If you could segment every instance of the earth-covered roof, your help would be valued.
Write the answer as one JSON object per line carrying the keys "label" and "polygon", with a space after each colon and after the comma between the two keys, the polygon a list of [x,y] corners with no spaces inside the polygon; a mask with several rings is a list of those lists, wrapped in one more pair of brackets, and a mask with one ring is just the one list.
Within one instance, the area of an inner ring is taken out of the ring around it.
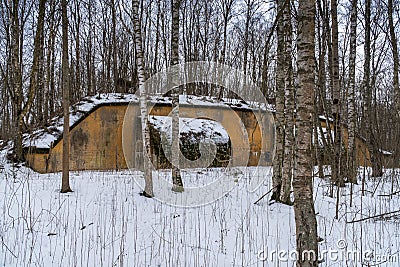
{"label": "earth-covered roof", "polygon": [[[130,103],[139,103],[139,97],[134,94],[108,93],[96,94],[98,95],[83,98],[82,100],[70,107],[70,129],[77,125],[82,120],[98,108],[105,105],[127,105]],[[24,149],[32,148],[45,150],[49,149],[57,143],[62,138],[63,130],[63,116],[60,115],[53,118],[43,127],[37,129],[30,133],[25,133],[23,137],[23,145]],[[246,103],[245,101],[236,99],[224,99],[219,100],[215,97],[211,97],[187,95],[180,95],[179,100],[180,105],[213,106],[217,106],[235,109],[252,110],[256,109],[269,110],[273,110],[272,106],[264,103]],[[154,104],[165,104],[170,105],[172,101],[171,97],[156,95],[147,97],[148,102]],[[203,123],[203,129],[212,127],[214,122],[212,122],[205,124],[204,120],[195,123]],[[160,123],[164,123],[163,120],[159,119]],[[187,122],[183,121],[181,122],[185,124]]]}

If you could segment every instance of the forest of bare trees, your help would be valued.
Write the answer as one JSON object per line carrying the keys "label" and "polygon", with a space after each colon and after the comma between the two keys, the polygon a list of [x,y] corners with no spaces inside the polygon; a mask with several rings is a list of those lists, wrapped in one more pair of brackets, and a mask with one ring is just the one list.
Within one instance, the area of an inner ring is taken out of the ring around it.
{"label": "forest of bare trees", "polygon": [[[298,5],[296,1],[280,1],[272,2],[256,0],[179,1],[178,62],[171,52],[172,39],[171,25],[173,18],[171,1],[139,1],[139,20],[142,36],[144,75],[148,77],[172,64],[200,60],[221,62],[240,69],[251,77],[262,89],[268,100],[276,99],[278,130],[283,132],[289,150],[292,144],[291,129],[294,115],[297,81],[296,50]],[[316,113],[334,118],[336,126],[346,122],[351,128],[351,139],[356,132],[368,140],[377,176],[382,163],[379,154],[380,149],[393,151],[393,140],[398,139],[399,131],[396,123],[399,108],[398,53],[397,43],[399,10],[395,1],[321,1],[316,2],[316,94]],[[0,139],[15,139],[15,159],[21,159],[21,135],[40,125],[45,125],[49,118],[62,111],[62,41],[61,4],[58,0],[29,1],[1,1],[0,46],[0,86],[2,110]],[[70,80],[70,104],[74,103],[83,97],[101,92],[132,92],[136,90],[138,81],[138,59],[135,53],[134,11],[131,3],[116,0],[100,1],[78,1],[72,0],[67,2]],[[345,157],[339,143],[340,137],[326,141],[333,166],[333,179],[340,184],[345,170],[340,165]],[[285,153],[285,165],[291,166],[290,151],[282,152],[277,153]],[[283,168],[285,175],[290,175],[290,171]],[[279,128],[281,123],[287,123],[287,127]]]}
{"label": "forest of bare trees", "polygon": [[[294,206],[297,220],[302,220],[308,229],[299,227],[298,231],[316,235],[316,218],[305,213],[313,210],[311,165],[319,165],[319,176],[323,176],[322,165],[332,165],[331,183],[341,188],[347,182],[357,183],[356,172],[356,136],[364,139],[371,154],[372,176],[381,176],[383,167],[400,166],[400,100],[398,39],[400,35],[400,12],[398,0],[333,0],[301,1],[279,0],[274,1],[256,0],[175,0],[171,1],[151,0],[124,1],[118,0],[97,0],[91,1],[67,0],[0,0],[0,140],[13,140],[14,148],[11,159],[18,162],[23,160],[22,135],[44,126],[56,115],[67,114],[69,105],[75,103],[85,96],[100,93],[135,93],[139,85],[154,74],[176,64],[194,61],[213,61],[239,69],[258,85],[266,98],[275,108],[276,134],[276,154],[274,160],[273,189],[272,200]],[[322,136],[323,149],[309,146],[311,139],[317,139],[316,129],[321,129],[320,115],[333,124],[333,130]],[[183,185],[179,168],[173,168],[174,191],[183,191]],[[141,103],[143,140],[149,139],[145,103]],[[228,96],[229,92],[222,90],[213,92],[202,86],[195,94],[203,95]],[[316,240],[299,240],[297,246],[306,245],[317,251]],[[147,173],[145,194],[152,197],[151,174]],[[172,93],[174,111],[179,112],[178,93],[175,89]],[[349,142],[344,146],[341,125],[347,125]],[[303,200],[300,209],[291,199],[292,184],[295,198]],[[385,150],[393,155],[389,163],[382,158]],[[175,117],[172,128],[178,131],[179,118]],[[140,89],[141,102],[145,102],[145,92]],[[144,151],[150,151],[148,142],[144,142]],[[66,177],[65,191],[71,191]],[[64,142],[68,154],[68,143]]]}

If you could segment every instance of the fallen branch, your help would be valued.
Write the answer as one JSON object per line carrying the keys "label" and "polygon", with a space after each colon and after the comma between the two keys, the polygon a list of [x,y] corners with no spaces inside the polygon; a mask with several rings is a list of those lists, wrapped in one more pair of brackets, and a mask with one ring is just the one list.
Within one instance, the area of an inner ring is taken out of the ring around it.
{"label": "fallen branch", "polygon": [[274,187],[272,188],[267,192],[260,197],[256,202],[253,203],[256,204],[260,201],[268,194],[274,189]]}
{"label": "fallen branch", "polygon": [[400,210],[396,210],[398,211],[394,211],[381,214],[368,217],[356,220],[350,221],[345,222],[348,223],[355,223],[368,220],[371,219],[377,218],[381,218],[387,215],[388,215],[394,214],[400,212]]}
{"label": "fallen branch", "polygon": [[400,191],[395,191],[397,192],[394,192],[390,194],[380,194],[376,196],[386,197],[389,197],[400,193]]}
{"label": "fallen branch", "polygon": [[18,257],[12,252],[14,251],[11,251],[4,241],[2,236],[1,238],[2,244],[12,255],[13,256],[16,258]]}

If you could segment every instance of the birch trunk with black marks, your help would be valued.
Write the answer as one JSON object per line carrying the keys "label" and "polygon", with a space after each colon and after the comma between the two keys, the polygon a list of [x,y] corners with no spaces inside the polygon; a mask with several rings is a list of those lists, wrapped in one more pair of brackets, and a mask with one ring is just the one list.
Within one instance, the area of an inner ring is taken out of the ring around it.
{"label": "birch trunk with black marks", "polygon": [[[281,201],[282,180],[283,174],[283,160],[284,154],[285,134],[284,130],[285,120],[284,112],[285,100],[285,69],[286,65],[284,56],[285,52],[284,25],[283,16],[277,15],[277,47],[276,78],[276,109],[275,116],[276,134],[275,155],[273,161],[273,176],[272,180],[273,184],[273,188],[271,200]],[[285,5],[285,1],[277,0],[277,5],[278,15]]]}
{"label": "birch trunk with black marks", "polygon": [[294,115],[295,105],[293,79],[292,54],[292,34],[291,13],[290,2],[286,0],[282,0],[284,9],[282,13],[283,23],[283,32],[284,42],[283,61],[284,67],[282,70],[284,77],[284,89],[285,93],[284,100],[284,115],[285,119],[284,134],[284,155],[283,162],[282,183],[280,197],[280,202],[291,205],[292,203],[290,197],[291,186],[294,163]]}
{"label": "birch trunk with black marks", "polygon": [[145,183],[145,187],[144,191],[141,195],[148,197],[154,197],[153,189],[152,172],[150,164],[150,157],[151,153],[150,142],[150,132],[148,118],[148,114],[146,94],[144,86],[145,81],[144,62],[142,44],[141,29],[139,19],[139,0],[135,0],[132,2],[133,16],[133,20],[135,35],[135,42],[137,65],[138,78],[140,99],[139,99],[141,122],[142,132],[144,175]]}
{"label": "birch trunk with black marks", "polygon": [[329,146],[324,134],[322,134],[322,127],[321,123],[319,119],[319,115],[325,114],[326,102],[326,81],[327,79],[325,58],[327,50],[326,51],[327,37],[327,30],[325,14],[326,14],[325,5],[322,5],[321,0],[317,0],[318,14],[317,18],[318,40],[318,83],[316,95],[315,113],[316,117],[314,121],[315,121],[315,134],[314,132],[315,139],[313,140],[318,140],[320,135],[322,142],[320,145],[319,141],[315,143],[316,147],[316,154],[318,165],[318,174],[321,179],[325,177],[323,167],[324,161],[324,157],[326,154],[330,155],[331,153],[325,153],[323,152],[332,148]]}
{"label": "birch trunk with black marks", "polygon": [[[179,166],[179,121],[179,91],[177,87],[174,87],[172,94],[172,150],[171,148],[172,156],[172,179],[173,185],[172,190],[176,192],[182,192],[184,191],[182,178]],[[171,65],[175,65],[179,63],[179,18],[180,0],[173,0],[171,4],[172,4],[172,17],[171,40]]]}
{"label": "birch trunk with black marks", "polygon": [[312,134],[314,107],[315,67],[315,1],[299,1],[298,16],[298,30],[297,44],[298,56],[297,60],[298,76],[299,85],[297,93],[297,105],[296,124],[297,132],[301,133],[296,138],[296,165],[295,174],[293,179],[294,201],[294,207],[296,227],[296,242],[298,255],[304,255],[304,251],[313,251],[314,255],[309,258],[300,257],[297,262],[297,266],[305,267],[318,266],[318,260],[317,225],[313,199],[313,179],[312,175],[313,171],[312,148]]}
{"label": "birch trunk with black marks", "polygon": [[348,100],[347,98],[348,106],[348,137],[347,160],[347,171],[348,181],[352,183],[357,183],[356,171],[357,167],[356,165],[355,142],[356,119],[355,102],[355,66],[356,62],[357,20],[357,0],[352,0],[351,14],[350,23],[350,43],[349,66],[349,77]]}
{"label": "birch trunk with black marks", "polygon": [[62,171],[62,180],[61,193],[72,192],[69,181],[69,153],[70,149],[69,130],[69,102],[70,72],[69,68],[68,45],[68,24],[67,7],[66,0],[61,0],[62,24],[62,78],[63,100],[63,111],[64,123],[63,136]]}

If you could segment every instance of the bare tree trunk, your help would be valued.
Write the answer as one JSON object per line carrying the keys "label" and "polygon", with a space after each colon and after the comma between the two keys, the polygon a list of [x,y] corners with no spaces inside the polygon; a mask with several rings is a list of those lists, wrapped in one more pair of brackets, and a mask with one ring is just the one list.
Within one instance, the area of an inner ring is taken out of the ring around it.
{"label": "bare tree trunk", "polygon": [[264,50],[263,57],[262,69],[261,78],[262,79],[261,86],[261,90],[265,98],[270,101],[269,91],[268,87],[269,77],[269,54],[271,46],[267,41],[266,40]]}
{"label": "bare tree trunk", "polygon": [[[179,167],[179,107],[179,91],[177,87],[173,89],[172,98],[172,162],[172,177],[173,185],[172,190],[176,192],[184,192],[183,184]],[[180,0],[172,0],[172,17],[171,40],[171,65],[179,64],[179,16]]]}
{"label": "bare tree trunk", "polygon": [[282,184],[283,174],[283,168],[285,141],[285,87],[286,69],[287,65],[285,55],[285,44],[285,34],[283,12],[285,12],[286,4],[288,1],[277,0],[277,34],[277,51],[276,74],[276,111],[275,115],[276,135],[276,150],[273,162],[273,192],[271,198],[271,200],[281,201]]}
{"label": "bare tree trunk", "polygon": [[87,82],[87,95],[94,95],[96,90],[95,91],[94,76],[93,78],[94,71],[93,60],[94,54],[93,41],[93,37],[95,34],[92,29],[93,21],[93,8],[92,6],[94,2],[90,0],[87,4],[87,11],[89,26],[88,34],[86,42],[87,43],[86,60]]}
{"label": "bare tree trunk", "polygon": [[160,38],[160,20],[161,14],[160,16],[161,10],[161,5],[160,0],[158,0],[157,3],[157,12],[156,29],[157,29],[156,33],[154,49],[154,54],[152,70],[151,74],[155,74],[158,70],[158,66],[159,58],[158,60],[159,55],[158,54]]}
{"label": "bare tree trunk", "polygon": [[70,74],[69,69],[68,46],[68,26],[67,7],[66,0],[61,0],[62,20],[62,76],[63,98],[63,115],[64,119],[63,140],[63,145],[62,168],[62,180],[61,193],[72,192],[69,182],[69,150],[70,146],[69,133],[69,100]]}
{"label": "bare tree trunk", "polygon": [[355,74],[356,54],[357,14],[357,0],[352,0],[351,18],[350,21],[350,44],[349,67],[349,76],[348,101],[348,138],[347,161],[347,174],[349,182],[353,183],[357,183],[356,171],[357,169],[356,163],[355,144],[356,117],[355,110]]}
{"label": "bare tree trunk", "polygon": [[226,51],[227,41],[227,29],[228,25],[231,15],[232,8],[235,2],[235,0],[221,0],[220,4],[221,4],[223,19],[223,42],[220,61],[223,64],[225,64]]}
{"label": "bare tree trunk", "polygon": [[248,51],[249,41],[249,34],[250,22],[251,16],[250,16],[253,4],[253,0],[247,0],[245,1],[246,5],[246,16],[244,34],[244,39],[243,43],[244,47],[243,56],[243,71],[245,75],[247,72]]}
{"label": "bare tree trunk", "polygon": [[[319,46],[318,53],[318,84],[316,96],[318,101],[315,108],[316,112],[315,125],[315,140],[318,140],[319,133],[322,133],[322,127],[318,117],[320,114],[324,114],[325,110],[326,96],[326,79],[327,81],[325,58],[326,54],[327,34],[327,28],[328,30],[326,19],[325,5],[322,5],[322,0],[317,1],[319,17],[318,15],[318,41]],[[318,171],[320,179],[325,177],[323,169],[324,159],[324,155],[331,155],[331,153],[324,153],[324,151],[330,151],[331,148],[326,141],[325,135],[321,134],[322,146],[316,142],[315,144],[317,148],[316,150],[316,154],[318,165]]]}
{"label": "bare tree trunk", "polygon": [[141,195],[148,197],[153,197],[154,195],[153,191],[152,172],[149,158],[151,154],[150,139],[150,131],[149,127],[146,94],[144,86],[145,81],[144,62],[143,52],[142,48],[142,44],[141,29],[138,16],[139,12],[139,0],[132,0],[133,17],[133,21],[135,33],[135,41],[136,53],[138,77],[139,85],[140,103],[141,123],[142,129],[143,157],[144,169],[145,187],[144,191]]}
{"label": "bare tree trunk", "polygon": [[[223,19],[223,41],[221,54],[220,59],[220,63],[225,64],[226,58],[227,36],[227,30],[229,21],[231,17],[231,12],[233,7],[236,0],[222,0],[218,3],[220,3],[222,11]],[[218,100],[222,99],[224,91],[223,87],[222,86],[219,90],[218,95]]]}
{"label": "bare tree trunk", "polygon": [[297,41],[298,57],[297,61],[299,85],[297,95],[297,116],[296,124],[298,135],[296,141],[297,146],[296,157],[296,172],[293,179],[294,201],[294,207],[296,226],[296,242],[298,255],[304,255],[304,251],[313,251],[314,255],[308,258],[301,257],[297,262],[297,266],[305,267],[318,265],[317,225],[313,199],[313,168],[312,153],[311,149],[312,145],[312,130],[314,109],[315,51],[315,1],[300,1],[298,11],[298,34]]}
{"label": "bare tree trunk", "polygon": [[331,61],[332,75],[331,79],[332,89],[332,114],[334,122],[334,155],[332,165],[332,179],[335,184],[339,186],[344,186],[344,182],[343,177],[341,177],[340,165],[341,155],[341,139],[340,118],[341,114],[340,107],[340,93],[339,70],[338,40],[338,31],[337,8],[337,0],[332,0],[331,3],[332,35],[332,57]]}
{"label": "bare tree trunk", "polygon": [[115,0],[112,0],[110,4],[111,4],[112,18],[112,47],[111,45],[112,53],[112,61],[113,67],[112,65],[113,70],[112,71],[113,75],[114,87],[115,89],[115,83],[118,78],[119,78],[118,67],[118,62],[117,53],[118,45],[116,29],[117,25],[116,16],[116,4]]}
{"label": "bare tree trunk", "polygon": [[[275,114],[276,136],[276,148],[275,155],[273,161],[273,176],[272,180],[273,186],[273,192],[271,198],[273,200],[280,201],[280,196],[282,184],[282,176],[284,149],[285,138],[284,137],[284,125],[285,121],[284,114],[285,90],[284,92],[285,80],[285,74],[284,69],[285,65],[284,60],[284,46],[283,25],[281,17],[277,19],[281,21],[277,26],[277,52],[276,75],[276,110]],[[282,9],[281,1],[277,1],[278,10]]]}
{"label": "bare tree trunk", "polygon": [[364,107],[365,121],[365,128],[367,131],[367,141],[370,154],[370,159],[372,167],[372,177],[378,177],[382,175],[382,167],[380,164],[379,156],[379,152],[377,148],[374,131],[374,118],[372,106],[372,99],[371,74],[370,66],[371,58],[371,0],[365,0],[365,31],[364,54],[364,68],[363,87],[365,91],[365,103]]}
{"label": "bare tree trunk", "polygon": [[282,14],[283,22],[284,49],[283,54],[283,61],[284,67],[281,71],[284,76],[284,89],[285,93],[284,100],[284,114],[285,118],[284,143],[283,171],[282,176],[282,182],[280,200],[283,203],[291,205],[292,203],[290,197],[291,186],[294,164],[294,115],[295,105],[293,79],[292,54],[292,34],[291,13],[290,2],[286,0],[282,0],[284,10]]}
{"label": "bare tree trunk", "polygon": [[82,89],[81,72],[81,43],[80,39],[81,25],[81,16],[80,12],[81,8],[79,0],[78,0],[76,1],[75,2],[75,9],[74,16],[76,32],[75,33],[75,65],[76,63],[75,70],[75,86],[73,86],[74,94],[76,100],[77,100],[82,96],[81,87]]}
{"label": "bare tree trunk", "polygon": [[371,22],[371,13],[370,8],[371,4],[371,0],[365,0],[365,34],[364,39],[365,37],[364,46],[364,63],[363,67],[364,69],[363,78],[364,100],[365,98],[364,111],[364,115],[365,129],[367,129],[367,142],[371,141],[370,140],[368,132],[369,132],[370,119],[369,117],[371,106],[371,101],[372,95],[370,87],[370,70],[371,50],[370,46],[371,40],[370,42]]}
{"label": "bare tree trunk", "polygon": [[44,74],[41,71],[43,67],[43,56],[44,38],[43,34],[44,30],[44,26],[45,8],[46,0],[39,0],[39,11],[37,23],[37,28],[35,37],[34,42],[33,61],[30,76],[30,82],[28,90],[28,98],[22,111],[20,115],[22,120],[28,112],[34,100],[35,94],[37,92],[37,88],[40,84],[39,83],[44,79],[40,75]]}
{"label": "bare tree trunk", "polygon": [[11,18],[11,74],[11,87],[13,90],[12,101],[13,99],[13,112],[12,116],[13,120],[14,144],[14,161],[23,161],[22,140],[22,131],[23,119],[21,115],[23,98],[22,81],[21,50],[21,31],[19,13],[19,0],[12,1]]}
{"label": "bare tree trunk", "polygon": [[[399,74],[399,59],[397,41],[393,19],[393,0],[388,0],[388,14],[389,22],[390,40],[392,48],[393,62],[393,83],[395,99],[394,103],[395,117],[395,121],[398,129],[394,129],[396,134],[395,133],[395,138],[394,143],[397,144],[400,142],[399,134],[400,128],[399,130],[400,118],[400,97]],[[398,145],[395,145],[394,158],[397,159],[397,162],[394,162],[394,166],[400,166],[400,149]]]}
{"label": "bare tree trunk", "polygon": [[50,15],[51,25],[48,43],[49,42],[48,64],[48,73],[46,91],[46,96],[47,100],[46,104],[47,110],[45,113],[45,121],[47,121],[49,116],[53,116],[55,112],[55,107],[53,99],[56,90],[55,83],[55,73],[56,51],[55,47],[56,39],[56,28],[58,27],[58,23],[56,21],[55,16],[57,8],[57,4],[55,0],[51,0],[51,17]]}

